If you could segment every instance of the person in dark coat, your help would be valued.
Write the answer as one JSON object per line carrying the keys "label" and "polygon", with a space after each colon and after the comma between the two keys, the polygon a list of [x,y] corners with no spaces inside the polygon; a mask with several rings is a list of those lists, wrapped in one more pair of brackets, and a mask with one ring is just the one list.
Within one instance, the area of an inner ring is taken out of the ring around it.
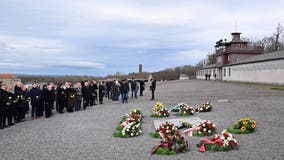
{"label": "person in dark coat", "polygon": [[64,84],[59,84],[59,86],[57,90],[56,104],[57,104],[58,109],[58,113],[62,114],[65,106],[67,105],[65,104],[67,100],[65,99],[67,98],[66,94],[66,90],[64,88]]}
{"label": "person in dark coat", "polygon": [[16,101],[14,93],[10,92],[9,93],[9,102],[10,106],[9,104],[7,111],[8,126],[16,125],[15,124],[14,122],[13,124],[13,120],[15,113],[15,108],[16,110],[15,106],[16,107],[15,105]]}
{"label": "person in dark coat", "polygon": [[103,100],[105,89],[105,82],[103,81],[101,81],[99,85],[99,103],[102,104],[103,104]]}
{"label": "person in dark coat", "polygon": [[114,103],[119,103],[119,99],[120,91],[119,87],[120,89],[119,82],[118,81],[114,81],[114,82],[111,89],[112,101],[113,99]]}
{"label": "person in dark coat", "polygon": [[26,119],[25,118],[26,113],[30,110],[29,107],[29,101],[30,101],[28,88],[24,85],[22,87],[24,99],[23,104],[24,102],[24,106],[22,115],[22,119]]}
{"label": "person in dark coat", "polygon": [[122,97],[122,103],[128,103],[128,96],[129,88],[129,84],[125,78],[124,81],[123,79],[120,85],[120,90]]}
{"label": "person in dark coat", "polygon": [[75,97],[76,91],[73,87],[73,86],[69,81],[66,87],[67,103],[67,112],[73,112],[75,107],[76,100]]}
{"label": "person in dark coat", "polygon": [[2,83],[1,85],[0,92],[0,129],[2,129],[8,126],[6,126],[7,109],[11,104],[11,102],[9,102],[9,94],[7,90],[7,85]]}
{"label": "person in dark coat", "polygon": [[143,92],[145,89],[145,84],[144,80],[140,80],[139,82],[140,90],[140,96],[143,96]]}
{"label": "person in dark coat", "polygon": [[32,108],[31,111],[31,115],[32,119],[35,119],[39,117],[40,100],[42,95],[37,83],[34,83],[31,90],[30,90],[29,94],[31,101]]}
{"label": "person in dark coat", "polygon": [[25,103],[26,99],[25,95],[26,97],[24,90],[22,88],[23,84],[19,82],[20,83],[17,83],[15,87],[14,88],[14,89],[16,100],[15,120],[16,122],[20,122],[23,121],[26,111],[26,105]]}
{"label": "person in dark coat", "polygon": [[92,81],[94,82],[91,82],[90,87],[90,91],[89,89],[90,93],[89,92],[90,95],[90,106],[97,105],[96,103],[97,95],[98,85],[97,87],[96,81]]}
{"label": "person in dark coat", "polygon": [[130,81],[131,91],[131,96],[132,100],[134,96],[136,100],[137,99],[138,85],[135,79],[133,77],[131,83]]}
{"label": "person in dark coat", "polygon": [[150,88],[152,96],[151,100],[154,100],[155,98],[156,82],[156,80],[155,79],[151,79],[150,81],[151,83]]}
{"label": "person in dark coat", "polygon": [[77,83],[76,85],[75,92],[76,90],[75,98],[76,100],[75,111],[77,111],[81,110],[82,94],[82,88],[80,83]]}
{"label": "person in dark coat", "polygon": [[106,98],[107,96],[109,100],[111,98],[110,91],[111,93],[112,81],[107,81],[105,85],[106,85]]}
{"label": "person in dark coat", "polygon": [[45,100],[44,95],[45,97],[45,93],[47,90],[47,85],[43,85],[43,87],[42,85],[40,89],[41,93],[41,96],[39,104],[40,104],[39,107],[39,111],[38,116],[41,117],[42,117],[45,109],[45,103],[44,98]]}
{"label": "person in dark coat", "polygon": [[44,91],[44,95],[45,109],[45,117],[48,118],[51,116],[51,111],[54,105],[55,98],[55,94],[53,88],[53,86],[52,85],[48,85],[47,90]]}
{"label": "person in dark coat", "polygon": [[84,84],[82,86],[82,90],[83,104],[83,108],[84,110],[88,107],[89,103],[89,98],[90,100],[89,96],[90,98],[90,83],[87,81],[84,82],[80,84]]}

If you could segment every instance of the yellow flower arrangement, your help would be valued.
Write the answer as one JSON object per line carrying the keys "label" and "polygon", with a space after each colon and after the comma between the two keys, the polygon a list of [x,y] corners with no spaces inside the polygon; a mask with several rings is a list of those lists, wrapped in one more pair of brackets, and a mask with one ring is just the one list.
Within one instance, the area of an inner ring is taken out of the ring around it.
{"label": "yellow flower arrangement", "polygon": [[170,115],[167,108],[160,102],[158,101],[152,109],[153,113],[151,116],[151,117],[158,118],[166,117]]}
{"label": "yellow flower arrangement", "polygon": [[154,113],[159,111],[163,109],[164,109],[164,105],[160,102],[158,101],[155,105],[152,110]]}
{"label": "yellow flower arrangement", "polygon": [[256,121],[254,120],[249,119],[251,118],[243,118],[239,119],[231,128],[228,128],[228,130],[230,133],[241,134],[247,134],[253,132],[254,132],[254,131],[256,127]]}

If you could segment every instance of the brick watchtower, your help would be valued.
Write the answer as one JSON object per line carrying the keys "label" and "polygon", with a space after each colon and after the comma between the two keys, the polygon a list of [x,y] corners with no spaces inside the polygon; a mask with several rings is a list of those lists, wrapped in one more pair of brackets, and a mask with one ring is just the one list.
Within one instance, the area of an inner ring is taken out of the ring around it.
{"label": "brick watchtower", "polygon": [[241,59],[260,54],[263,54],[264,52],[264,48],[263,46],[249,45],[249,43],[240,39],[242,38],[240,37],[241,33],[239,32],[233,32],[232,34],[231,32],[232,38],[233,39],[229,42],[227,42],[225,38],[224,42],[222,39],[216,42],[215,48],[216,52],[216,66],[219,67],[223,66],[224,65],[236,62]]}

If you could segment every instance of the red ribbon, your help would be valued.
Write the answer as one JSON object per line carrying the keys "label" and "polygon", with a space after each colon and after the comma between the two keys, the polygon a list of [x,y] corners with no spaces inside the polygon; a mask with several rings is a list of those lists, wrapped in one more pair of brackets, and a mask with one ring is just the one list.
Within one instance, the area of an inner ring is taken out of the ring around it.
{"label": "red ribbon", "polygon": [[223,140],[219,138],[215,139],[217,140],[211,141],[211,140],[206,138],[202,138],[201,140],[203,143],[200,148],[199,151],[201,152],[205,152],[206,151],[205,146],[207,144],[220,144],[218,145],[222,144]]}
{"label": "red ribbon", "polygon": [[151,150],[150,155],[153,155],[160,147],[167,148],[169,147],[169,144],[165,142],[161,142],[158,146],[155,147]]}
{"label": "red ribbon", "polygon": [[120,126],[123,127],[127,125],[127,124],[131,121],[127,119],[122,123],[121,122]]}
{"label": "red ribbon", "polygon": [[193,131],[199,131],[200,129],[200,127],[195,127],[197,128],[192,128],[188,130],[188,132],[187,136],[190,136],[188,137],[192,136]]}

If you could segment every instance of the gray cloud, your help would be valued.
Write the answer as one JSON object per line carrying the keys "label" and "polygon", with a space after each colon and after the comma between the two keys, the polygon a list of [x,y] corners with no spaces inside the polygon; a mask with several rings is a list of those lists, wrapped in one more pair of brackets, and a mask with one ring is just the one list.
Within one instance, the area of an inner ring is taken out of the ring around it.
{"label": "gray cloud", "polygon": [[[283,12],[284,2],[279,0],[265,1],[226,0],[214,1],[209,0],[201,1],[193,1],[183,0],[179,1],[149,0],[142,1],[122,0],[108,0],[104,1],[94,0],[86,0],[82,1],[72,0],[66,2],[54,0],[37,1],[33,0],[0,1],[0,15],[0,48],[1,58],[0,62],[4,63],[4,60],[18,60],[17,64],[6,64],[8,72],[17,72],[19,67],[25,68],[25,72],[37,73],[43,71],[49,74],[55,73],[62,74],[66,71],[55,68],[68,68],[76,73],[81,73],[86,70],[94,68],[94,74],[106,75],[116,71],[132,72],[139,62],[151,71],[186,64],[194,64],[207,55],[208,51],[212,51],[215,41],[224,38],[230,39],[230,33],[235,31],[235,21],[238,21],[238,31],[243,32],[243,36],[258,39],[271,34],[278,23],[284,24]],[[153,60],[159,61],[157,66]]]}

